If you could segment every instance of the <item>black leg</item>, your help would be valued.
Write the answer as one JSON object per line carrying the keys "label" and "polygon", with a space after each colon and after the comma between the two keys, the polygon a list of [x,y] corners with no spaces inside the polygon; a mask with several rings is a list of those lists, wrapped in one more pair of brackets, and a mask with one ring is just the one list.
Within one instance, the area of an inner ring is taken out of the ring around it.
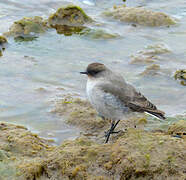
{"label": "black leg", "polygon": [[105,144],[106,143],[110,140],[109,139],[110,135],[114,133],[118,133],[121,131],[114,132],[114,130],[119,122],[121,120],[118,120],[115,124],[113,123],[111,124],[111,128],[107,131],[105,136],[106,138]]}

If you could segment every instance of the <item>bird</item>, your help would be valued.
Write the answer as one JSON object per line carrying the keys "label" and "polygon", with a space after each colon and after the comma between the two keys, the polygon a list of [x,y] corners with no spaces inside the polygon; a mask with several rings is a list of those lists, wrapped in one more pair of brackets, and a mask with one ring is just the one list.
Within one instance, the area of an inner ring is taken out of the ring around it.
{"label": "bird", "polygon": [[165,112],[161,111],[142,94],[138,91],[130,84],[126,82],[122,76],[118,73],[114,72],[101,63],[94,62],[87,66],[86,71],[79,72],[88,76],[86,87],[86,93],[91,105],[95,108],[99,115],[104,119],[111,119],[111,125],[110,129],[106,132],[105,136],[106,138],[105,143],[107,143],[111,134],[116,133],[114,130],[122,118],[126,117],[130,114],[135,112],[142,113],[146,112],[160,119],[165,119]]}

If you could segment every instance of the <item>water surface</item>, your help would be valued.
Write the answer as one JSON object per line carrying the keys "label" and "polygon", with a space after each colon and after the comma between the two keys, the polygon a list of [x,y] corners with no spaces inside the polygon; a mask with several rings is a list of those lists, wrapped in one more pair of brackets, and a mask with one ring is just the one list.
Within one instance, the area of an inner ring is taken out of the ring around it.
{"label": "water surface", "polygon": [[[126,2],[128,6],[143,6],[158,11],[164,12],[177,19],[178,23],[172,27],[161,27],[157,28],[139,27],[136,28],[127,23],[122,23],[104,19],[100,14],[107,8],[111,7],[115,4],[122,4],[122,1],[108,1],[102,0],[93,1],[89,5],[79,1],[41,0],[22,0],[21,2],[17,0],[0,0],[0,6],[1,10],[0,15],[0,33],[6,32],[13,22],[26,16],[31,17],[37,15],[47,18],[51,13],[55,12],[57,8],[65,4],[73,2],[84,9],[86,13],[98,21],[104,24],[103,28],[108,32],[120,34],[120,38],[109,40],[94,40],[77,35],[69,36],[59,35],[53,30],[49,31],[33,41],[27,42],[15,42],[13,38],[8,39],[9,45],[0,60],[0,120],[24,125],[33,131],[38,133],[42,136],[55,138],[58,143],[65,139],[74,137],[78,134],[78,130],[65,124],[55,115],[50,113],[54,105],[54,101],[60,98],[62,94],[73,93],[85,98],[85,91],[86,77],[80,75],[79,72],[85,69],[88,64],[95,61],[103,63],[114,70],[120,72],[130,83],[134,85],[154,103],[161,109],[165,111],[168,116],[173,116],[177,114],[183,114],[186,110],[186,89],[173,79],[173,73],[178,69],[186,68],[186,2],[183,0],[173,0],[165,1],[159,0],[153,1],[139,0]],[[145,46],[158,43],[162,43],[168,45],[172,52],[164,55],[165,60],[157,63],[162,67],[170,69],[172,73],[171,77],[166,76],[142,78],[138,75],[146,68],[144,66],[130,65],[130,56],[140,50],[143,50]]]}

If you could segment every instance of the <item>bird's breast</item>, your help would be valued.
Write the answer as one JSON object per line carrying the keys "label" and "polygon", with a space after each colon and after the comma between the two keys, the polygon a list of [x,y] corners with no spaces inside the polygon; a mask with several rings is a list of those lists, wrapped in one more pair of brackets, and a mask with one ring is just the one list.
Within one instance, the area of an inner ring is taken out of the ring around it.
{"label": "bird's breast", "polygon": [[92,80],[88,79],[87,81],[86,90],[87,95],[89,100],[91,101],[90,97],[92,96],[93,90],[98,83],[96,80]]}
{"label": "bird's breast", "polygon": [[124,115],[124,114],[128,112],[128,108],[126,107],[125,106],[119,98],[110,93],[107,93],[103,91],[103,90],[99,88],[99,82],[93,81],[87,81],[87,96],[89,100],[92,105],[97,111],[100,115],[104,117],[113,119],[117,119]]}

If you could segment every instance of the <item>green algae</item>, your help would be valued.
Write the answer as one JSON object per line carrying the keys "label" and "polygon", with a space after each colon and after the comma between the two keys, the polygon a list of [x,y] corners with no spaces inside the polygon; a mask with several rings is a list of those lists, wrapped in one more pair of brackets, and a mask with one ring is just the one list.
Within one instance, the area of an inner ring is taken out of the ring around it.
{"label": "green algae", "polygon": [[168,26],[176,24],[176,22],[170,17],[164,13],[160,12],[154,12],[150,10],[145,9],[140,7],[134,7],[118,6],[114,6],[114,8],[105,12],[104,11],[104,16],[109,17],[113,17],[111,18],[117,19],[124,22],[132,23],[136,23],[140,25],[153,27],[160,26]]}
{"label": "green algae", "polygon": [[108,124],[107,120],[106,122],[101,118],[97,116],[97,114],[96,110],[91,107],[90,103],[84,100],[82,100],[79,98],[74,98],[71,96],[66,96],[61,100],[59,100],[56,104],[55,108],[53,111],[53,112],[58,114],[65,118],[67,123],[73,125],[80,127],[83,129],[86,129],[87,133],[89,130],[90,132],[95,131],[95,132],[100,130],[101,129],[106,125],[108,125]]}
{"label": "green algae", "polygon": [[7,37],[1,36],[0,37],[0,57],[4,54],[1,52],[5,50],[5,47],[8,42],[6,38]]}
{"label": "green algae", "polygon": [[186,138],[186,120],[181,120],[177,122],[172,124],[172,125],[169,126],[168,130],[168,134],[173,135],[177,135],[183,138]]}
{"label": "green algae", "polygon": [[179,80],[181,85],[186,86],[186,69],[180,69],[182,70],[177,70],[174,75],[174,78],[177,80]]}
{"label": "green algae", "polygon": [[83,9],[78,6],[73,5],[69,5],[67,6],[59,8],[53,15],[52,13],[48,19],[48,24],[49,24],[51,28],[55,28],[57,32],[57,33],[67,35],[72,35],[72,34],[81,32],[82,30],[86,28],[84,25],[93,21],[83,10]]}
{"label": "green algae", "polygon": [[[82,145],[76,142],[76,140],[72,141],[66,141],[66,146],[59,146],[54,153],[49,154],[48,158],[45,163],[49,165],[47,172],[50,175],[55,174],[55,170],[59,171],[58,176],[54,176],[57,178],[67,179],[69,177],[79,180],[80,179],[95,179],[98,177],[103,177],[103,179],[116,179],[117,176],[121,179],[126,179],[130,177],[130,179],[135,179],[139,178],[148,179],[157,179],[165,177],[169,177],[173,176],[176,178],[181,178],[185,177],[181,169],[185,167],[183,163],[186,161],[185,153],[183,148],[186,142],[181,141],[175,138],[172,138],[168,135],[161,133],[148,133],[140,130],[130,129],[125,135],[121,137],[115,142],[111,144],[98,144],[94,142],[88,145]],[[83,141],[91,141],[85,137]],[[164,144],[160,144],[159,141],[164,141]],[[50,168],[51,167],[57,167],[57,169]],[[182,157],[179,156],[182,154]]]}
{"label": "green algae", "polygon": [[9,36],[20,37],[18,36],[24,37],[24,36],[28,37],[30,36],[31,38],[33,33],[38,34],[44,33],[48,29],[46,21],[44,21],[42,17],[36,16],[34,17],[25,17],[22,19],[14,22],[14,24],[10,27],[8,32],[3,34],[7,35],[5,36]]}
{"label": "green algae", "polygon": [[0,37],[0,45],[1,45],[8,42],[6,38],[7,37],[1,36]]}
{"label": "green algae", "polygon": [[[96,180],[123,179],[172,179],[183,179],[186,177],[184,173],[185,169],[186,155],[185,149],[186,143],[185,139],[175,138],[165,133],[149,132],[131,128],[123,135],[116,140],[109,144],[99,144],[84,136],[78,138],[74,140],[67,140],[61,145],[56,147],[48,145],[47,141],[30,132],[25,127],[1,123],[0,128],[1,135],[0,138],[0,148],[4,150],[0,150],[0,177],[4,179],[13,179],[17,180],[34,179],[70,179],[81,180],[85,179]],[[87,103],[76,98],[75,102],[79,102],[81,105]],[[69,102],[65,104],[75,103],[71,100],[67,99],[63,102]],[[181,127],[186,122],[180,121],[177,126]],[[7,144],[10,145],[8,151],[4,148]],[[36,151],[33,155],[32,151]]]}

